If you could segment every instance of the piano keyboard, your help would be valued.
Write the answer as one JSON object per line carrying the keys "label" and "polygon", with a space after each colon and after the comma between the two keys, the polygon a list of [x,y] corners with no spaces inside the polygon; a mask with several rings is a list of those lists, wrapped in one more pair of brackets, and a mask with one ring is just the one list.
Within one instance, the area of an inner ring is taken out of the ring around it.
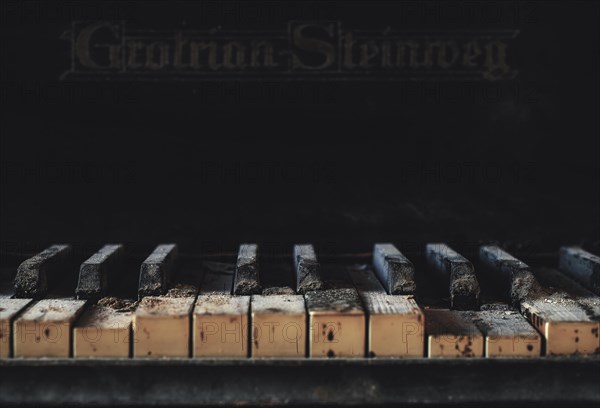
{"label": "piano keyboard", "polygon": [[[464,374],[476,363],[491,373],[494,367],[507,367],[516,371],[546,366],[544,376],[566,375],[562,368],[589,373],[578,385],[598,380],[600,303],[597,284],[599,258],[578,248],[566,247],[559,251],[557,265],[530,266],[497,246],[481,246],[478,256],[472,260],[443,243],[427,244],[423,256],[406,256],[392,244],[375,244],[370,260],[363,255],[341,258],[327,257],[325,263],[310,243],[291,247],[289,258],[274,257],[262,259],[258,244],[243,244],[231,259],[210,260],[179,253],[176,244],[160,244],[137,266],[123,245],[107,244],[79,264],[70,245],[54,245],[14,267],[2,269],[0,288],[0,368],[19,373],[22,368],[51,372],[56,365],[78,372],[83,367],[129,367],[134,371],[146,369],[149,362],[159,371],[176,364],[186,372],[189,362],[217,372],[261,367],[277,371],[287,367],[318,367],[338,374],[341,366],[352,372],[365,368],[358,376],[369,381],[379,377],[373,370],[440,368]],[[325,401],[337,401],[335,397],[324,395]],[[599,395],[586,390],[593,400]],[[313,397],[297,401],[314,402]]]}

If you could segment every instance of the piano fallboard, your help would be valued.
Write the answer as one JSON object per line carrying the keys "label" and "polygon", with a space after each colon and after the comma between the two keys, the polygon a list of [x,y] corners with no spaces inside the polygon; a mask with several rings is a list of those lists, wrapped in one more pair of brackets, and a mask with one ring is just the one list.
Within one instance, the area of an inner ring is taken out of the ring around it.
{"label": "piano fallboard", "polygon": [[89,359],[12,359],[0,361],[0,403],[4,405],[18,403],[38,406],[73,404],[146,406],[151,405],[251,405],[262,406],[278,404],[323,405],[374,405],[389,404],[412,405],[449,405],[474,403],[495,406],[534,403],[541,406],[581,406],[600,403],[600,357],[561,357],[538,359],[323,359],[234,359],[228,360],[218,359]]}

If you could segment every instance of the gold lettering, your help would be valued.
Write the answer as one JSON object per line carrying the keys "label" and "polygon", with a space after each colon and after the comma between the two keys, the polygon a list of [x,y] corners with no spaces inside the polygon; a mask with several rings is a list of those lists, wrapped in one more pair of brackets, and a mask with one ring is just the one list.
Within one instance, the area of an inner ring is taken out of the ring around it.
{"label": "gold lettering", "polygon": [[373,65],[369,62],[379,54],[379,49],[375,42],[376,41],[368,41],[367,43],[361,44],[360,49],[361,50],[359,64],[360,68],[368,68]]}
{"label": "gold lettering", "polygon": [[185,45],[188,41],[182,37],[184,35],[180,32],[178,32],[175,38],[174,59],[173,66],[178,69],[185,68],[187,65],[183,63],[182,58],[183,53],[183,49]]}
{"label": "gold lettering", "polygon": [[122,50],[120,45],[111,45],[109,48],[109,54],[110,68],[120,69],[122,64],[121,56]]}
{"label": "gold lettering", "polygon": [[[117,60],[109,59],[109,65],[99,65],[92,57],[91,49],[92,47],[91,40],[93,35],[99,30],[103,28],[108,28],[114,35],[117,40],[120,38],[118,25],[105,22],[99,22],[101,23],[92,24],[82,29],[79,34],[75,43],[75,51],[78,60],[85,68],[100,69],[118,68],[121,66],[117,62]],[[94,44],[94,47],[109,47],[112,45]],[[109,56],[112,57],[112,52]]]}
{"label": "gold lettering", "polygon": [[214,41],[206,42],[205,41],[197,42],[194,41],[190,43],[190,50],[191,54],[190,59],[190,66],[195,69],[203,68],[199,60],[200,56],[200,51],[209,50],[208,55],[208,67],[213,70],[217,70],[222,68],[222,64],[219,64],[217,60],[217,45]]}
{"label": "gold lettering", "polygon": [[431,61],[428,55],[427,51],[423,52],[423,61],[419,62],[418,60],[420,48],[420,44],[414,41],[410,41],[406,42],[410,49],[410,68],[422,68],[420,67],[431,68]]}
{"label": "gold lettering", "polygon": [[143,49],[144,45],[142,41],[130,41],[127,43],[128,49],[128,55],[127,68],[132,69],[137,69],[142,67],[142,63],[138,62],[136,59],[138,55],[138,51]]}
{"label": "gold lettering", "polygon": [[426,59],[428,66],[432,65],[434,59],[435,59],[438,67],[445,69],[449,67],[457,60],[459,52],[458,47],[454,41],[437,41],[428,44],[428,47],[426,53]]}
{"label": "gold lettering", "polygon": [[334,25],[332,24],[325,26],[310,24],[302,24],[294,28],[292,38],[293,42],[293,46],[301,50],[312,53],[316,52],[322,55],[325,59],[323,63],[319,65],[312,65],[307,63],[300,58],[297,53],[293,53],[292,58],[292,69],[299,69],[315,70],[324,69],[332,65],[335,61],[335,49],[333,44],[329,42],[314,38],[303,36],[303,31],[308,27],[317,27],[325,30],[327,34],[332,38],[334,30]]}
{"label": "gold lettering", "polygon": [[406,54],[407,44],[403,41],[398,41],[396,44],[396,66],[399,67],[405,67],[406,65],[406,59],[407,61]]}
{"label": "gold lettering", "polygon": [[495,80],[503,77],[510,71],[510,67],[506,64],[506,54],[507,44],[498,40],[485,44],[484,48],[486,53],[484,65],[486,69],[483,75],[485,79],[491,80]]}
{"label": "gold lettering", "polygon": [[472,41],[465,44],[463,48],[463,59],[462,64],[466,67],[474,67],[477,65],[476,58],[482,54],[481,50],[477,41]]}
{"label": "gold lettering", "polygon": [[356,66],[353,61],[353,46],[356,44],[351,33],[348,33],[342,36],[344,46],[344,58],[343,60],[344,68],[351,69]]}
{"label": "gold lettering", "polygon": [[245,58],[245,46],[239,42],[233,41],[228,43],[224,46],[223,57],[223,66],[228,69],[242,69],[246,67]]}
{"label": "gold lettering", "polygon": [[269,42],[263,41],[257,42],[253,40],[251,50],[252,48],[251,57],[251,67],[257,68],[261,66],[259,59],[261,49],[263,54],[263,66],[269,68],[273,67],[277,67],[279,64],[274,61],[273,56],[273,44]]}
{"label": "gold lettering", "polygon": [[391,46],[390,42],[386,41],[384,41],[381,46],[381,51],[382,55],[381,64],[382,68],[388,68],[392,67],[391,56]]}
{"label": "gold lettering", "polygon": [[[169,46],[163,43],[155,42],[156,43],[151,43],[146,46],[146,58],[145,67],[153,70],[162,68],[168,64],[169,50]],[[155,50],[158,49],[157,58],[155,56]]]}

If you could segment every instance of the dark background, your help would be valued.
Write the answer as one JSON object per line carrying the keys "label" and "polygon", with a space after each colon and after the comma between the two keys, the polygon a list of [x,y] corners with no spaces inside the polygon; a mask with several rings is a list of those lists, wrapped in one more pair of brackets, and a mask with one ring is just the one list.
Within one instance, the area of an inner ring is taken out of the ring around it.
{"label": "dark background", "polygon": [[[562,244],[578,244],[599,253],[599,11],[598,2],[456,2],[353,2],[247,3],[205,2],[26,2],[2,1],[1,84],[2,88],[0,222],[2,257],[32,253],[53,242],[70,242],[90,253],[105,242],[123,242],[144,252],[161,242],[177,241],[185,252],[233,252],[241,241],[257,241],[270,251],[289,251],[293,242],[312,241],[325,253],[365,252],[377,241],[393,241],[407,252],[419,251],[426,241],[446,241],[458,248],[473,248],[479,242],[494,240],[516,251],[554,252]],[[59,38],[74,20],[125,20],[128,27],[163,28],[286,29],[289,20],[339,20],[346,29],[393,28],[445,29],[492,28],[521,30],[509,48],[511,66],[520,72],[515,80],[491,82],[296,81],[159,83],[58,81],[69,65],[69,43]]]}

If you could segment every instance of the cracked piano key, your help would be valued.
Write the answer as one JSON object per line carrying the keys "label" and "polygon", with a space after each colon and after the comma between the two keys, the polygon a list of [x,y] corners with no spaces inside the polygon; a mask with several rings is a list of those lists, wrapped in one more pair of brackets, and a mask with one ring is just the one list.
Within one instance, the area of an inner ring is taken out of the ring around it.
{"label": "cracked piano key", "polygon": [[532,299],[522,302],[522,312],[530,321],[544,336],[546,340],[546,355],[555,355],[593,354],[599,352],[598,329],[598,323],[590,320],[585,311],[578,306],[566,304],[556,304],[564,300],[552,297]]}
{"label": "cracked piano key", "polygon": [[321,291],[310,291],[305,294],[305,298],[309,319],[309,337],[308,341],[309,347],[309,357],[365,357],[366,325],[366,316],[359,295],[355,289],[329,289]]}
{"label": "cracked piano key", "polygon": [[61,357],[65,358],[70,356],[71,342],[71,330],[74,323],[83,310],[87,301],[71,299],[42,299],[33,304],[27,309],[14,321],[13,326],[14,337],[13,342],[14,357]]}
{"label": "cracked piano key", "polygon": [[463,312],[470,315],[475,324],[485,336],[485,357],[539,357],[541,353],[542,342],[541,337],[537,330],[530,325],[526,319],[515,310],[504,304],[481,306],[487,309],[475,312]]}
{"label": "cracked piano key", "polygon": [[132,321],[137,302],[110,297],[106,297],[99,300],[97,304],[91,306],[85,311],[77,322],[73,330],[73,354],[74,358],[91,357],[99,357],[126,358],[130,356],[130,347],[132,331]]}
{"label": "cracked piano key", "polygon": [[293,250],[295,274],[296,278],[296,290],[298,294],[303,294],[309,291],[319,290],[323,289],[323,282],[320,275],[320,267],[313,246],[309,244],[305,244],[301,245],[295,245]]}
{"label": "cracked piano key", "polygon": [[14,282],[15,296],[18,298],[27,298],[42,299],[48,292],[48,281],[53,278],[51,275],[59,274],[63,268],[67,267],[70,259],[71,249],[70,245],[61,244],[59,245],[53,245],[36,255],[26,260],[19,265]]}
{"label": "cracked piano key", "polygon": [[252,295],[251,307],[252,325],[250,332],[253,357],[306,357],[306,342],[307,320],[304,298],[300,295],[272,295],[268,296]]}
{"label": "cracked piano key", "polygon": [[194,311],[194,352],[193,357],[248,357],[248,315],[250,304],[250,297],[214,293],[206,295],[199,294]]}
{"label": "cracked piano key", "polygon": [[138,295],[140,299],[145,296],[156,296],[164,294],[167,291],[174,265],[177,259],[178,250],[176,244],[162,244],[157,246],[142,264],[140,268]]}
{"label": "cracked piano key", "polygon": [[122,265],[124,252],[123,245],[117,244],[107,244],[80,265],[79,276],[76,292],[77,299],[96,299],[106,295],[109,283],[109,275],[114,279],[118,279],[120,275],[120,270]]}
{"label": "cracked piano key", "polygon": [[571,286],[571,293],[560,285],[566,285],[565,279],[570,281],[569,286],[575,283],[555,270],[556,276],[564,280],[557,286],[551,287],[543,284],[548,282],[549,277],[538,271],[538,276],[547,281],[540,283],[529,266],[511,255],[497,246],[482,246],[480,250],[480,258],[487,267],[490,273],[495,273],[510,281],[510,296],[513,302],[518,305],[521,312],[529,321],[545,338],[546,354],[551,355],[591,354],[598,353],[600,349],[598,335],[599,323],[594,318],[594,309],[590,310],[590,304],[586,305],[587,300],[575,297]]}
{"label": "cracked piano key", "polygon": [[414,275],[414,265],[392,244],[388,243],[374,244],[373,255],[373,264],[375,272],[377,276],[384,286],[388,294],[399,295],[414,295],[416,291],[416,285]]}
{"label": "cracked piano key", "polygon": [[259,277],[258,254],[258,245],[254,244],[241,244],[239,250],[236,265],[233,289],[233,295],[245,295],[260,294],[262,290]]}
{"label": "cracked piano key", "polygon": [[20,312],[28,306],[32,299],[13,299],[6,297],[7,298],[2,297],[0,300],[0,358],[8,358],[11,354],[11,345],[13,342],[14,335],[12,329],[13,320],[18,316]]}
{"label": "cracked piano key", "polygon": [[484,336],[472,321],[469,315],[464,312],[444,309],[424,309],[427,340],[427,355],[431,358],[437,357],[450,358],[477,357],[482,357],[484,352]]}
{"label": "cracked piano key", "polygon": [[426,256],[428,264],[440,275],[449,280],[449,288],[451,308],[457,310],[477,310],[479,306],[479,299],[480,291],[479,284],[472,263],[445,244],[442,243],[426,244]]}
{"label": "cracked piano key", "polygon": [[[600,297],[591,292],[574,280],[566,276],[554,268],[541,267],[534,269],[534,274],[537,279],[544,287],[553,289],[553,294],[544,299],[553,302],[558,302],[557,297],[560,296],[563,301],[567,300],[572,301],[584,311],[591,324],[583,328],[578,328],[571,325],[572,331],[570,331],[562,325],[564,331],[561,337],[553,339],[552,344],[546,349],[551,353],[559,354],[560,349],[557,340],[565,340],[569,339],[576,344],[577,348],[576,353],[589,354],[596,354],[600,353],[600,340],[598,333],[600,326]],[[596,324],[594,328],[594,321]]]}
{"label": "cracked piano key", "polygon": [[561,247],[559,254],[559,269],[568,274],[573,278],[578,281],[596,294],[600,296],[600,257],[590,253],[578,247]]}
{"label": "cracked piano key", "polygon": [[134,358],[155,357],[190,357],[190,318],[196,297],[196,288],[189,285],[181,285],[170,289],[165,295],[144,297],[139,303],[133,318],[133,354]]}
{"label": "cracked piano key", "polygon": [[388,295],[379,281],[370,268],[350,267],[349,274],[361,298],[367,313],[367,356],[376,357],[424,357],[424,317],[419,307],[412,296],[404,295]]}
{"label": "cracked piano key", "polygon": [[206,270],[193,314],[193,357],[217,357],[221,358],[242,357],[249,357],[248,339],[250,296],[237,296],[231,294],[233,283],[235,265],[215,262],[204,262]]}
{"label": "cracked piano key", "polygon": [[539,285],[528,265],[514,257],[507,252],[496,246],[480,246],[479,257],[482,265],[485,272],[491,275],[500,285],[508,290],[508,296],[511,302],[515,307],[519,307],[522,300],[526,299]]}

